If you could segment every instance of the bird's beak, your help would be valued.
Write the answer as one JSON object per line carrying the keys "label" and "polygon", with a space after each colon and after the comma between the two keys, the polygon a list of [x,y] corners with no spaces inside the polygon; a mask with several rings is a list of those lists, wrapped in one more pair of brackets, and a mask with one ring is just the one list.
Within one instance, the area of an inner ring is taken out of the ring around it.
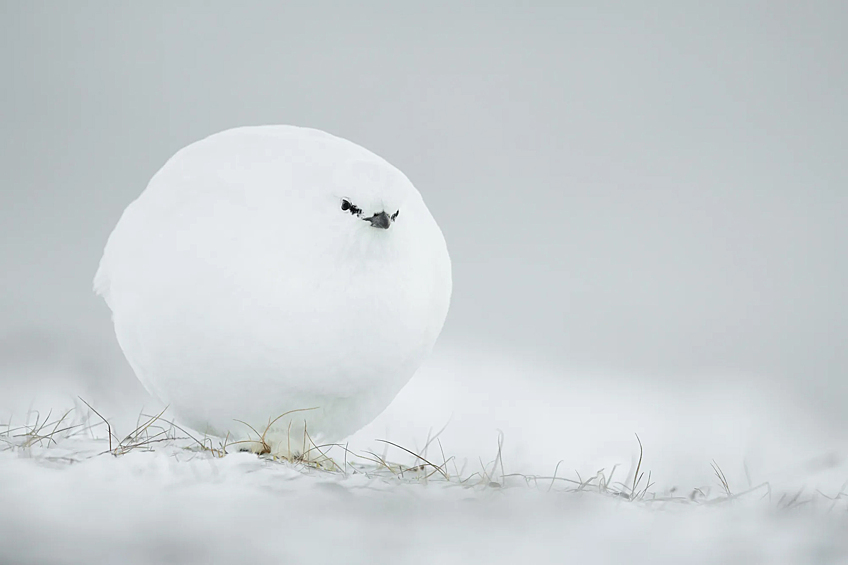
{"label": "bird's beak", "polygon": [[392,222],[390,216],[385,212],[381,212],[365,219],[365,220],[370,222],[372,227],[387,229],[389,228]]}

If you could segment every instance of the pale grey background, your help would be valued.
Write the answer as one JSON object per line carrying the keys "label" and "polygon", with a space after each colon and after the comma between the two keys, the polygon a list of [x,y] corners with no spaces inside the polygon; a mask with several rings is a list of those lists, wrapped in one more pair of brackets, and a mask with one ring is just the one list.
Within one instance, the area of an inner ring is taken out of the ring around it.
{"label": "pale grey background", "polygon": [[848,2],[696,2],[508,4],[370,3],[355,7],[349,3],[68,2],[44,3],[3,1],[0,5],[0,191],[0,325],[5,355],[43,355],[43,346],[24,335],[51,335],[55,343],[70,339],[94,358],[117,352],[106,307],[90,291],[90,282],[107,236],[125,207],[173,152],[204,135],[242,124],[289,123],[317,127],[358,142],[393,162],[417,184],[446,235],[454,263],[455,295],[443,339],[495,347],[570,371],[629,374],[646,382],[686,383],[713,375],[760,375],[764,383],[802,391],[800,399],[837,416],[848,397],[848,317],[845,214],[848,209],[848,116]]}

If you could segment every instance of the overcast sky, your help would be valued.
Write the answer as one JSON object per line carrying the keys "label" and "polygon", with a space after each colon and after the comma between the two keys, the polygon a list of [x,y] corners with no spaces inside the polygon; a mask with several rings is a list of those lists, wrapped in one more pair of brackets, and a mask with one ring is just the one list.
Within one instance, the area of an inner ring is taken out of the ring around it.
{"label": "overcast sky", "polygon": [[454,298],[443,339],[481,343],[571,370],[607,371],[688,379],[719,371],[761,375],[843,404],[848,394],[848,268],[846,261],[848,194],[848,2],[748,2],[552,3],[552,7],[487,2],[475,6],[324,3],[100,2],[16,2],[0,1],[0,109],[0,334],[35,329],[84,335],[92,347],[116,350],[107,308],[89,290],[103,245],[123,210],[170,155],[190,142],[231,126],[285,123],[321,128],[367,147],[402,169],[422,193],[445,234],[454,265]]}

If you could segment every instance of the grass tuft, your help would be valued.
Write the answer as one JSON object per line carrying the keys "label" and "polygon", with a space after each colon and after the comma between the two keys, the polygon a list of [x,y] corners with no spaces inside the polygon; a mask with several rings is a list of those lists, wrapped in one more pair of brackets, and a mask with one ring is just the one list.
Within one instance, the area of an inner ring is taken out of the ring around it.
{"label": "grass tuft", "polygon": [[[640,437],[636,435],[639,454],[633,474],[626,483],[613,480],[619,465],[614,465],[608,472],[603,467],[585,479],[577,470],[572,478],[560,474],[563,459],[557,463],[551,476],[506,473],[504,461],[504,434],[499,430],[495,456],[489,463],[479,460],[480,470],[466,474],[467,460],[460,468],[455,457],[446,455],[440,437],[445,427],[434,435],[431,428],[421,450],[415,450],[386,439],[374,440],[385,447],[382,455],[370,450],[359,453],[350,450],[347,444],[315,444],[305,425],[300,455],[285,457],[272,455],[267,436],[272,426],[286,415],[312,410],[316,408],[292,410],[270,420],[262,432],[243,422],[257,438],[231,442],[229,434],[223,438],[198,437],[164,416],[167,408],[154,415],[139,414],[135,428],[122,438],[116,435],[110,422],[84,399],[79,398],[86,411],[80,405],[54,418],[51,411],[44,416],[36,411],[28,411],[24,425],[14,425],[11,419],[0,426],[0,451],[26,451],[32,456],[56,464],[71,464],[107,454],[117,458],[138,451],[147,452],[160,451],[174,456],[186,452],[199,456],[222,458],[227,456],[229,448],[243,444],[259,445],[258,456],[269,463],[290,465],[304,473],[330,473],[342,476],[363,475],[370,479],[404,484],[437,482],[447,486],[495,490],[511,486],[513,479],[523,479],[524,486],[550,493],[591,493],[649,506],[671,504],[706,505],[725,504],[751,495],[772,501],[772,486],[767,481],[751,487],[750,474],[745,468],[750,488],[734,494],[724,471],[715,460],[709,462],[720,488],[715,494],[710,486],[692,488],[687,495],[678,493],[678,488],[656,493],[651,471],[644,471],[645,451]],[[782,494],[774,506],[781,510],[789,510],[824,500],[829,512],[837,508],[848,509],[848,481],[836,494],[828,494],[818,490],[805,495],[804,489]],[[390,447],[411,458],[407,461],[397,461],[387,456]],[[439,460],[428,456],[428,449],[438,445]],[[453,464],[453,472],[448,471],[449,464]]]}

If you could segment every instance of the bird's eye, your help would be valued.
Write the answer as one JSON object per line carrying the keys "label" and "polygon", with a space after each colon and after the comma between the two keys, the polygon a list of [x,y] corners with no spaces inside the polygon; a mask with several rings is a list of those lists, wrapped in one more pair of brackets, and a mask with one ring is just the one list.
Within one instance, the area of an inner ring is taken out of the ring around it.
{"label": "bird's eye", "polygon": [[344,211],[349,211],[353,215],[357,216],[361,214],[362,210],[353,204],[347,199],[343,199],[341,205],[341,209]]}
{"label": "bird's eye", "polygon": [[391,220],[394,221],[396,220],[399,215],[399,210],[398,210],[391,216]]}

